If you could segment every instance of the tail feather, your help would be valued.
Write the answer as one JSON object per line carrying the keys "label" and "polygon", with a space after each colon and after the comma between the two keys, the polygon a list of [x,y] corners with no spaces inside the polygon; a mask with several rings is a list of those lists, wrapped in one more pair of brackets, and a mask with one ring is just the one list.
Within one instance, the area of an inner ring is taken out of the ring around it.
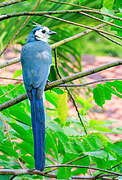
{"label": "tail feather", "polygon": [[33,131],[34,143],[34,154],[35,164],[35,168],[38,170],[43,171],[45,166],[45,116],[43,103],[43,99],[42,96],[40,100],[37,96],[37,92],[36,89],[33,88],[32,91],[31,109],[32,126]]}

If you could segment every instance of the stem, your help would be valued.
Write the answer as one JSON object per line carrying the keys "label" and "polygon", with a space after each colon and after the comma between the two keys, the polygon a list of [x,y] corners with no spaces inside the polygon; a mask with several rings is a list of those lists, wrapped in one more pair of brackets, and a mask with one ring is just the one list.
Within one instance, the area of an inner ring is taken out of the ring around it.
{"label": "stem", "polygon": [[[47,84],[45,90],[48,90],[54,87],[56,87],[61,84],[64,84],[65,81],[65,83],[67,82],[74,81],[72,80],[78,79],[82,77],[88,76],[89,75],[94,74],[96,73],[110,68],[113,67],[120,65],[122,65],[122,60],[117,60],[119,61],[114,61],[110,63],[104,64],[94,68],[93,69],[82,72],[77,73],[66,77],[59,80],[54,81],[50,83],[48,83],[48,86]],[[4,103],[0,105],[0,111],[1,111],[7,108],[20,102],[26,99],[27,99],[27,97],[26,92],[24,95],[23,93],[20,97],[19,95],[18,97]]]}

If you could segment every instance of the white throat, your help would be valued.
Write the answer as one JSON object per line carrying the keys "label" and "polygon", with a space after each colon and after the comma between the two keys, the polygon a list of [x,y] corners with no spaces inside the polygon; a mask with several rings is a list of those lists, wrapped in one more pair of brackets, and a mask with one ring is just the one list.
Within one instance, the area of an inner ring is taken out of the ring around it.
{"label": "white throat", "polygon": [[[35,32],[35,38],[38,40],[45,41],[43,42],[48,42],[49,37],[50,37],[48,33],[49,31],[49,29],[45,27],[45,28],[38,30]],[[45,33],[43,33],[43,30],[45,30]]]}

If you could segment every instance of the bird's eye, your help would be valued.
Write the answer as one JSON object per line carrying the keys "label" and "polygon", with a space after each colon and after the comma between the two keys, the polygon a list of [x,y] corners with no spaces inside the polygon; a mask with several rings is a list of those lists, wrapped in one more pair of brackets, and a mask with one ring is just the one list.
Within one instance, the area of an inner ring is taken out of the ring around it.
{"label": "bird's eye", "polygon": [[47,30],[42,30],[42,33],[45,33],[46,31]]}

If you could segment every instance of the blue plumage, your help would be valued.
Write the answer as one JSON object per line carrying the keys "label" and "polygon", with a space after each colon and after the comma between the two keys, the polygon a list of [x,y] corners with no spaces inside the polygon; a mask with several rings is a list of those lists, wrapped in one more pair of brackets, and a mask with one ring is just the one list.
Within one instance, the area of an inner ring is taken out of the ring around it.
{"label": "blue plumage", "polygon": [[34,150],[35,168],[38,170],[42,171],[44,170],[45,162],[45,116],[43,102],[43,97],[42,97],[46,82],[48,78],[49,71],[52,60],[51,49],[47,41],[47,40],[51,34],[55,34],[55,32],[51,31],[48,28],[41,26],[34,28],[28,36],[26,43],[23,47],[21,53],[21,61],[23,73],[23,77],[25,88],[27,92],[27,94],[31,103],[31,113],[32,125],[34,141]]}

